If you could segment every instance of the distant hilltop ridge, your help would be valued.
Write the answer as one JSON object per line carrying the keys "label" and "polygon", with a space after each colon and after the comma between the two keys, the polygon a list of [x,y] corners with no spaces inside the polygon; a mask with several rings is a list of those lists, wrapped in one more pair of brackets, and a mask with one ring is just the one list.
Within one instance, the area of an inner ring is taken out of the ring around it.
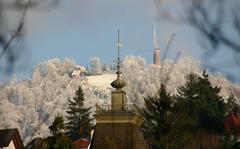
{"label": "distant hilltop ridge", "polygon": [[[71,59],[61,60],[57,58],[40,63],[34,67],[31,79],[18,81],[14,79],[4,86],[0,87],[0,114],[0,121],[4,121],[4,123],[0,123],[0,128],[13,127],[17,127],[25,143],[36,137],[44,137],[49,135],[49,124],[51,124],[57,114],[66,115],[64,108],[66,108],[67,100],[73,97],[77,88],[81,86],[84,92],[85,100],[84,105],[87,107],[95,107],[96,104],[110,104],[111,89],[110,82],[116,79],[115,71],[111,71],[111,69],[102,72],[102,75],[88,75],[80,77],[72,77],[68,74],[74,70],[79,66]],[[176,94],[176,87],[185,83],[185,75],[191,72],[201,75],[203,70],[200,62],[187,57],[180,58],[175,64],[173,60],[166,60],[162,63],[160,68],[152,64],[147,64],[144,58],[137,56],[126,56],[122,62],[121,70],[123,79],[129,84],[123,89],[127,91],[127,103],[134,103],[141,107],[144,102],[144,97],[155,94],[159,88],[160,82],[168,79],[166,86],[167,90],[172,94]],[[209,72],[209,76],[212,83],[215,85],[221,86],[221,94],[225,99],[232,93],[235,95],[238,103],[240,102],[240,85],[232,83],[220,74],[213,74]]]}

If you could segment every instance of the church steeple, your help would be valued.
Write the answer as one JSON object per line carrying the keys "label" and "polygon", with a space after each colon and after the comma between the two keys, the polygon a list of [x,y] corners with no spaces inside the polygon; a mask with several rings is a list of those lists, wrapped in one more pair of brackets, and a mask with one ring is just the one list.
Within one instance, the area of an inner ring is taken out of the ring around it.
{"label": "church steeple", "polygon": [[122,92],[122,88],[126,86],[126,82],[123,80],[122,80],[120,75],[122,74],[120,70],[120,49],[121,45],[120,40],[120,32],[118,29],[118,33],[117,48],[117,70],[116,75],[117,73],[117,79],[111,83],[111,86],[117,89],[114,91],[112,91],[111,108],[111,110],[124,110],[125,108],[125,107],[126,101],[125,103],[126,94],[123,90]]}
{"label": "church steeple", "polygon": [[116,71],[117,76],[116,80],[111,83],[112,87],[116,89],[111,92],[111,105],[104,105],[96,106],[96,114],[94,115],[96,119],[96,124],[90,149],[145,149],[144,139],[143,134],[140,128],[143,121],[142,117],[129,105],[126,105],[126,92],[121,89],[127,84],[121,77],[120,64],[120,49],[121,45],[120,40],[120,33],[118,29],[117,52],[117,73]]}

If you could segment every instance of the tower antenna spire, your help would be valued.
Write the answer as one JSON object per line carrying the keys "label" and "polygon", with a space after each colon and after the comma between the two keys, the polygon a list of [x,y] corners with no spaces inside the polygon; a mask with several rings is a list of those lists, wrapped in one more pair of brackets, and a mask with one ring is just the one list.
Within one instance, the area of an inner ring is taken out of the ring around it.
{"label": "tower antenna spire", "polygon": [[156,23],[154,23],[154,27],[153,36],[153,43],[154,49],[158,49],[159,47],[157,41],[157,34],[156,27]]}
{"label": "tower antenna spire", "polygon": [[157,34],[156,27],[156,23],[154,23],[153,39],[153,45],[154,43],[153,47],[154,45],[153,49],[154,47],[153,60],[153,64],[158,65],[160,65],[160,50],[157,40]]}

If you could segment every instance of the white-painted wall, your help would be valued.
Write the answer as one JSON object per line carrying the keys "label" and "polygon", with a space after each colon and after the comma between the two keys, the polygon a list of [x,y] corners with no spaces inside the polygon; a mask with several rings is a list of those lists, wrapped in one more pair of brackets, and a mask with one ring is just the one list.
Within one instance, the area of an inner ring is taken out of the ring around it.
{"label": "white-painted wall", "polygon": [[4,147],[3,149],[16,149],[14,144],[12,140],[11,141],[8,147]]}

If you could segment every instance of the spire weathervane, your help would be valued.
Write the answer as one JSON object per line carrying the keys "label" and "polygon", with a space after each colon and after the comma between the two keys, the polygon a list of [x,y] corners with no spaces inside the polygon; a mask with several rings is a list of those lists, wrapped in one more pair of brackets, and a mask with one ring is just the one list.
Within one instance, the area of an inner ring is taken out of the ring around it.
{"label": "spire weathervane", "polygon": [[117,47],[117,70],[116,75],[117,73],[117,79],[111,83],[111,86],[117,89],[117,90],[121,90],[121,88],[123,88],[126,84],[126,82],[124,80],[120,79],[120,73],[121,75],[120,66],[120,61],[121,63],[120,58],[120,49],[122,45],[120,42],[120,31],[118,28],[118,32]]}
{"label": "spire weathervane", "polygon": [[119,78],[121,73],[120,70],[120,49],[121,45],[120,40],[120,31],[118,28],[118,34],[117,47],[117,55],[118,53],[117,58],[117,77]]}

